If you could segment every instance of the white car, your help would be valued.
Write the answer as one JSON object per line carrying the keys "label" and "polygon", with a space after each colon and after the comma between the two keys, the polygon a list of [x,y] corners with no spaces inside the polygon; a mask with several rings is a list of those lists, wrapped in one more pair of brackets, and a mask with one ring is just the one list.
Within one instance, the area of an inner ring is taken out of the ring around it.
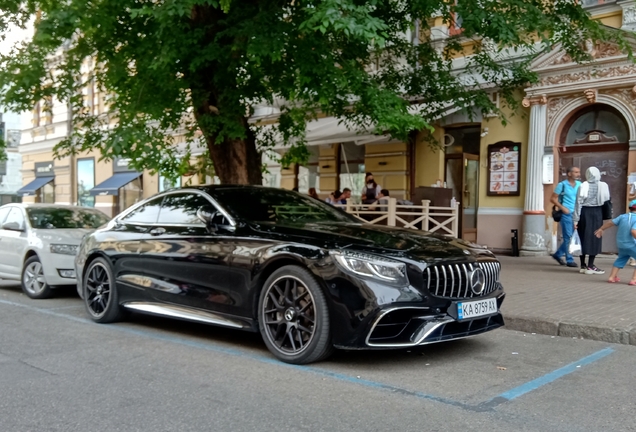
{"label": "white car", "polygon": [[20,280],[24,293],[30,297],[36,299],[49,297],[53,288],[57,286],[76,284],[76,276],[74,268],[74,261],[76,253],[83,236],[91,232],[96,228],[107,223],[109,219],[103,212],[90,208],[63,205],[43,204],[18,204],[12,203],[0,207],[0,279]]}

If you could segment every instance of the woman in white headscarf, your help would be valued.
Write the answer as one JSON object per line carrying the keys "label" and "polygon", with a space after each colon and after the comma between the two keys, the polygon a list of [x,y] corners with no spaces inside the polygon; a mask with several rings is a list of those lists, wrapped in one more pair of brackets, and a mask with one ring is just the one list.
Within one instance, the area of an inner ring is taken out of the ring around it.
{"label": "woman in white headscarf", "polygon": [[[594,235],[594,231],[603,224],[602,215],[602,207],[604,203],[610,199],[609,188],[607,183],[601,181],[601,174],[597,167],[589,167],[586,172],[586,181],[582,183],[578,190],[573,220],[581,241],[582,250],[580,258],[581,266],[580,273],[589,274],[604,274],[605,272],[594,265],[595,256],[601,253],[602,244],[602,240]],[[590,258],[586,261],[586,256]]]}

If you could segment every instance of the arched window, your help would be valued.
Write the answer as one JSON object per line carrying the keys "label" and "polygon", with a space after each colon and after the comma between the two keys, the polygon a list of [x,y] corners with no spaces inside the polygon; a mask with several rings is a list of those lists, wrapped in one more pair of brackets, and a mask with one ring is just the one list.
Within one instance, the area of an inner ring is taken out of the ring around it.
{"label": "arched window", "polygon": [[629,138],[628,127],[621,114],[615,109],[609,106],[600,104],[595,104],[581,110],[574,115],[566,125],[561,136],[561,145],[569,146],[578,145],[590,145],[616,143],[627,143]]}

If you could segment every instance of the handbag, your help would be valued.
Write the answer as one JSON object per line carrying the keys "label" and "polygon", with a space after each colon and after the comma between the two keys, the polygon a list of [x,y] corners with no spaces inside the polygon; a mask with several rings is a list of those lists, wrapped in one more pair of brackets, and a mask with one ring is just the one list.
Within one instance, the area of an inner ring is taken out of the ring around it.
{"label": "handbag", "polygon": [[603,203],[602,208],[602,219],[604,220],[608,220],[612,219],[613,211],[613,206],[611,201],[609,200],[608,200]]}
{"label": "handbag", "polygon": [[[556,222],[560,222],[562,218],[563,214],[563,211],[559,209],[556,205],[554,205],[552,211],[552,217],[555,223]],[[564,194],[564,189],[559,196],[559,202],[562,203],[562,199]]]}

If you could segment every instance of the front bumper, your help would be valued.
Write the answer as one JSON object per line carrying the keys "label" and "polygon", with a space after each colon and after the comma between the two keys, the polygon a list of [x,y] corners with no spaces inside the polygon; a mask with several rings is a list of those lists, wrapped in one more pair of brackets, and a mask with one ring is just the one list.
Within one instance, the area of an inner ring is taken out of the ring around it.
{"label": "front bumper", "polygon": [[39,256],[43,266],[44,274],[47,284],[51,286],[68,285],[76,285],[76,277],[62,277],[60,273],[61,270],[75,270],[74,261],[74,256],[70,255],[58,254],[48,252],[40,251]]}
{"label": "front bumper", "polygon": [[[463,320],[459,320],[447,313],[439,314],[431,314],[430,310],[410,307],[397,307],[387,309],[378,314],[366,336],[365,346],[369,348],[400,348],[417,346],[474,336],[504,326],[503,315],[499,311],[494,314]],[[499,309],[505,295],[503,293],[497,301]]]}

